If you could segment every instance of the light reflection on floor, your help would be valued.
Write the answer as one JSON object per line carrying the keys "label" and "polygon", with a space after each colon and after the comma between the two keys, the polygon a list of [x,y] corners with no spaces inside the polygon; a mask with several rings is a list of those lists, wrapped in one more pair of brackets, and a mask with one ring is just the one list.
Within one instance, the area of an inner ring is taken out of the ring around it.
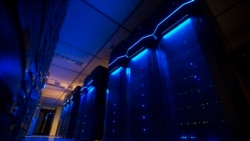
{"label": "light reflection on floor", "polygon": [[74,140],[66,139],[62,139],[57,137],[43,136],[27,136],[22,140],[20,141],[76,141]]}

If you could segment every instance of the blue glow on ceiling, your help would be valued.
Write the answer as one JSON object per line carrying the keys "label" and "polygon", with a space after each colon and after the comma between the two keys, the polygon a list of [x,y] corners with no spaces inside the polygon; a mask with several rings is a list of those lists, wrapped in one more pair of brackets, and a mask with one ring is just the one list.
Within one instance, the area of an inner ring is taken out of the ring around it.
{"label": "blue glow on ceiling", "polygon": [[120,56],[113,60],[109,65],[110,66],[120,59],[125,58],[129,58],[128,53],[132,48],[133,48],[139,43],[144,40],[148,38],[154,37],[158,37],[155,34],[159,27],[172,16],[185,6],[195,1],[196,0],[191,0],[186,2],[185,2],[178,7],[172,12],[167,16],[160,22],[157,25],[154,30],[152,34],[146,35],[141,38],[133,44],[127,49],[126,54]]}
{"label": "blue glow on ceiling", "polygon": [[[119,27],[119,25],[118,25],[109,19],[104,16],[100,13],[82,1],[80,0],[71,0],[68,7],[66,16],[61,28],[60,34],[59,41],[62,41],[72,48],[74,48],[92,55],[96,53],[112,35]],[[66,53],[69,50],[65,50]]]}
{"label": "blue glow on ceiling", "polygon": [[172,30],[164,35],[163,38],[164,39],[166,39],[172,36],[177,33],[181,32],[183,29],[184,28],[188,25],[191,24],[191,19],[189,18],[187,19]]}
{"label": "blue glow on ceiling", "polygon": [[[99,1],[95,0],[85,0],[85,1],[94,7],[99,10],[108,17],[112,19],[120,24],[122,24],[128,16],[137,6],[141,1],[142,0],[103,0]],[[120,11],[118,12],[113,12],[115,11]]]}

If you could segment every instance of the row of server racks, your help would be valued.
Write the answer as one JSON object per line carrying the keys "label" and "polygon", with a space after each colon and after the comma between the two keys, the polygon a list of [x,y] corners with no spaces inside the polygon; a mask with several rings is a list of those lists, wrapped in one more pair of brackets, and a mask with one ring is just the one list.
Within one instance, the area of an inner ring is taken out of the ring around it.
{"label": "row of server racks", "polygon": [[102,126],[104,123],[104,118],[105,104],[108,75],[108,69],[102,66],[98,66],[93,70],[91,74],[86,77],[84,83],[82,87],[78,86],[66,97],[63,106],[60,119],[60,124],[58,136],[65,138],[74,139],[83,141],[102,140],[103,130]]}
{"label": "row of server racks", "polygon": [[34,120],[34,114],[42,108],[39,101],[42,93],[42,90],[47,82],[49,67],[52,61],[54,49],[59,37],[59,31],[65,15],[68,1],[66,0],[62,2],[54,1],[42,1],[44,0],[31,1],[27,0],[9,1],[2,0],[4,1],[0,1],[0,17],[1,21],[0,26],[0,45],[1,43],[0,52],[0,87],[1,91],[0,102],[0,141],[12,141],[21,140],[26,135],[32,134],[31,127]]}
{"label": "row of server racks", "polygon": [[[70,102],[69,98],[63,108],[62,117],[61,121],[67,120],[60,128],[60,136],[74,139],[82,141],[92,141],[96,140],[113,141],[196,141],[220,141],[243,140],[248,139],[247,134],[249,127],[245,131],[241,129],[240,120],[244,115],[237,115],[233,112],[237,110],[234,106],[228,99],[233,98],[234,93],[241,93],[236,84],[234,87],[229,88],[227,84],[230,78],[224,74],[223,69],[226,68],[227,61],[221,48],[221,44],[210,20],[199,2],[191,0],[189,1],[177,1],[173,7],[163,8],[166,12],[162,12],[140,26],[145,28],[140,28],[134,33],[141,33],[130,37],[111,52],[109,68],[97,67],[90,76],[86,78],[83,87],[78,88],[79,93]],[[70,124],[64,129],[64,124]]]}

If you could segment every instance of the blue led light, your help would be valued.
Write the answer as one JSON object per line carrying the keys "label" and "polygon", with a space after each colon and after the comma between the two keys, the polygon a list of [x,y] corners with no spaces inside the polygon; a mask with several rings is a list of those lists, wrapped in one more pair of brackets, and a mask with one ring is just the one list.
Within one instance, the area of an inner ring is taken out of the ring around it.
{"label": "blue led light", "polygon": [[190,1],[184,3],[180,6],[177,8],[164,19],[158,24],[157,25],[153,33],[154,35],[160,25],[163,23],[173,15],[179,10],[186,5],[191,3],[195,1],[194,0],[190,0]]}
{"label": "blue led light", "polygon": [[196,139],[196,137],[194,136],[189,137],[192,139]]}
{"label": "blue led light", "polygon": [[163,38],[164,39],[166,39],[177,33],[179,33],[183,28],[191,23],[191,19],[189,18],[187,19],[172,30],[164,35]]}
{"label": "blue led light", "polygon": [[187,139],[187,136],[181,136],[181,139]]}
{"label": "blue led light", "polygon": [[123,55],[116,58],[116,59],[109,64],[109,67],[111,65],[118,60],[124,58],[128,58],[128,56],[127,55]]}
{"label": "blue led light", "polygon": [[93,88],[92,86],[88,88],[88,92],[90,92],[94,90],[94,86]]}
{"label": "blue led light", "polygon": [[183,135],[179,137],[183,140],[196,140],[196,136],[190,135]]}
{"label": "blue led light", "polygon": [[144,50],[134,57],[133,57],[131,61],[136,61],[140,59],[147,54],[148,50],[149,49],[146,49]]}
{"label": "blue led light", "polygon": [[92,79],[91,81],[86,84],[89,85],[94,81]]}
{"label": "blue led light", "polygon": [[129,69],[128,67],[126,70],[126,74],[129,78],[130,77],[131,71],[130,67]]}
{"label": "blue led light", "polygon": [[159,27],[167,20],[181,9],[185,6],[195,1],[196,0],[191,0],[189,1],[188,1],[182,4],[178,7],[166,17],[161,21],[158,23],[154,30],[152,34],[146,35],[141,38],[133,44],[128,48],[125,55],[122,55],[118,57],[109,64],[109,66],[110,66],[116,62],[118,60],[124,58],[128,58],[129,56],[128,57],[128,52],[133,48],[139,43],[144,40],[144,39],[149,38],[153,36],[156,40],[157,36],[155,34]]}
{"label": "blue led light", "polygon": [[137,50],[137,51],[129,56],[129,58],[132,58],[138,54],[145,49],[145,47],[141,47],[141,48]]}
{"label": "blue led light", "polygon": [[118,68],[111,73],[111,75],[117,75],[119,72],[120,74],[120,72],[122,69],[122,67],[120,67]]}
{"label": "blue led light", "polygon": [[138,44],[138,43],[147,38],[149,38],[155,35],[151,34],[149,35],[144,36],[141,38],[130,47],[128,49],[126,53],[127,55],[130,49],[131,49]]}

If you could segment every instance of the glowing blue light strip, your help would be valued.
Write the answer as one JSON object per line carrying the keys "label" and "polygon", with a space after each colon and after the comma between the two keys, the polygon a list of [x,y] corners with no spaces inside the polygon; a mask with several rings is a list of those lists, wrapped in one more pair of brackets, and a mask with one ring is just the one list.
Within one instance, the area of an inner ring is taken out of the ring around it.
{"label": "glowing blue light strip", "polygon": [[146,53],[147,55],[148,49],[146,49],[142,51],[141,52],[131,59],[131,61],[133,61],[137,60],[142,57],[145,56]]}
{"label": "glowing blue light strip", "polygon": [[123,55],[116,58],[116,59],[109,64],[109,67],[111,65],[118,60],[122,58],[128,58],[128,56],[127,55]]}
{"label": "glowing blue light strip", "polygon": [[87,85],[82,87],[81,90],[82,91],[85,89],[83,88],[89,89],[89,87],[93,87],[89,85],[94,81],[92,79],[91,81],[87,83]]}
{"label": "glowing blue light strip", "polygon": [[158,24],[157,25],[153,33],[154,35],[159,26],[173,15],[184,6],[193,2],[195,1],[193,0],[192,0],[184,3],[176,9],[171,13],[164,19]]}
{"label": "glowing blue light strip", "polygon": [[151,34],[144,36],[141,38],[128,48],[126,54],[118,57],[108,65],[110,66],[116,62],[118,60],[122,58],[128,58],[128,54],[129,50],[130,50],[134,47],[140,42],[145,39],[154,36],[152,37],[156,37],[155,34],[158,29],[162,23],[163,23],[172,16],[176,13],[182,8],[186,5],[187,5],[195,1],[196,0],[191,0],[189,1],[184,3],[178,7],[165,18],[160,22],[159,22],[154,30],[155,31]]}
{"label": "glowing blue light strip", "polygon": [[92,86],[88,88],[88,93],[94,90],[95,87]]}
{"label": "glowing blue light strip", "polygon": [[119,73],[121,71],[122,67],[120,67],[118,68],[111,73],[111,75],[115,75]]}
{"label": "glowing blue light strip", "polygon": [[143,47],[141,48],[133,54],[131,55],[132,57],[131,58],[135,55],[144,50],[146,48]]}
{"label": "glowing blue light strip", "polygon": [[89,85],[94,81],[92,79],[91,81],[86,84]]}
{"label": "glowing blue light strip", "polygon": [[126,53],[127,55],[130,49],[131,49],[144,39],[148,38],[152,36],[154,36],[154,34],[149,34],[151,35],[147,35],[143,37],[136,42],[130,47],[128,49]]}
{"label": "glowing blue light strip", "polygon": [[82,93],[85,87],[83,87],[80,89],[80,90]]}
{"label": "glowing blue light strip", "polygon": [[191,23],[191,19],[189,18],[187,19],[180,24],[175,28],[169,32],[165,34],[165,35],[161,38],[166,39],[172,36],[172,35],[177,33],[181,31],[180,30],[184,28],[186,26]]}
{"label": "glowing blue light strip", "polygon": [[161,35],[167,34],[165,33],[170,30],[171,28],[172,30],[174,26],[175,27],[179,24],[185,19],[189,16],[187,15],[184,16],[172,25],[162,32],[161,31]]}

